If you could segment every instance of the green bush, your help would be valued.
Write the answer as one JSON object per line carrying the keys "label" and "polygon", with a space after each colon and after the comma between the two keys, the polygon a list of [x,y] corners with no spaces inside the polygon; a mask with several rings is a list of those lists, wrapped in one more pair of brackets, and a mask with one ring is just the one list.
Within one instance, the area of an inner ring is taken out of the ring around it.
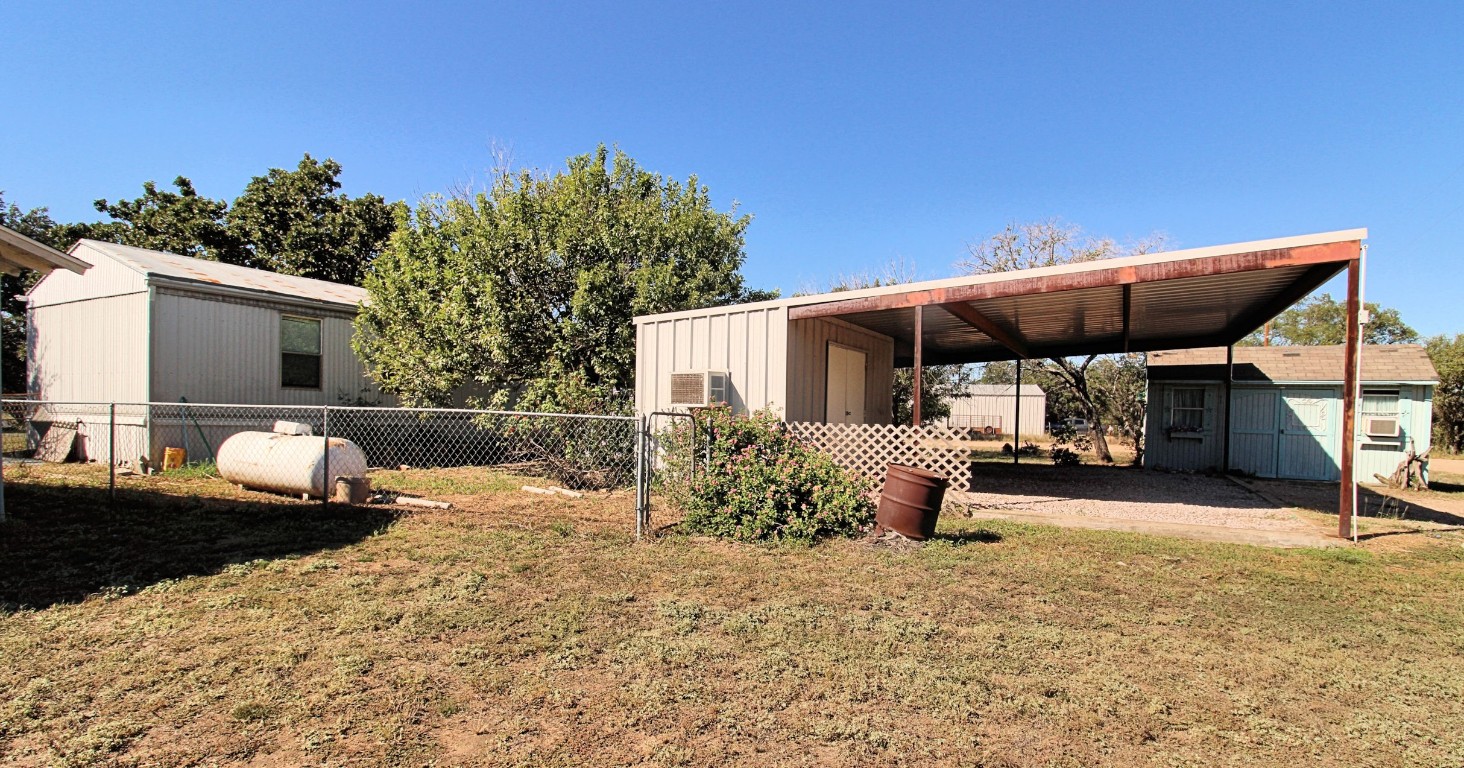
{"label": "green bush", "polygon": [[804,445],[772,414],[763,410],[748,416],[735,416],[726,405],[696,415],[694,450],[692,422],[681,419],[662,440],[668,472],[666,488],[672,501],[685,512],[685,527],[690,531],[745,541],[779,541],[812,542],[826,537],[860,535],[872,523],[873,507],[867,496],[871,483],[851,476],[828,457]]}

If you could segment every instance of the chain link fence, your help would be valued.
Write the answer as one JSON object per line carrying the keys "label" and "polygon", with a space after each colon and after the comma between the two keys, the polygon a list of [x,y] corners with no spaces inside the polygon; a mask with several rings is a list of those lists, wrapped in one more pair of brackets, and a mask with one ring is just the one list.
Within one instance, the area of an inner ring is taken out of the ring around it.
{"label": "chain link fence", "polygon": [[[634,521],[639,535],[650,523],[650,498],[656,479],[658,450],[651,418],[477,410],[315,406],[265,406],[174,403],[76,403],[7,399],[3,401],[3,444],[6,474],[46,478],[53,483],[80,482],[86,464],[107,467],[107,483],[115,495],[118,476],[191,475],[221,478],[238,487],[320,500],[361,501],[365,485],[358,480],[377,472],[406,472],[442,468],[478,468],[504,477],[541,478],[547,488],[570,492],[634,490]],[[96,466],[86,478],[97,482]]]}

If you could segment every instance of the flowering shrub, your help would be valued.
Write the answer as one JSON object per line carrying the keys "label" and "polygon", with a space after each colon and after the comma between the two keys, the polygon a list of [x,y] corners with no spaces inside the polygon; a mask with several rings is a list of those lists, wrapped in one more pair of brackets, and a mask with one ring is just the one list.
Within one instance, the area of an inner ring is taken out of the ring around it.
{"label": "flowering shrub", "polygon": [[[736,416],[725,405],[698,414],[695,424],[695,472],[689,464],[692,454],[692,423],[678,423],[663,440],[667,448],[667,490],[672,501],[684,511],[687,530],[744,541],[773,540],[811,542],[830,536],[851,536],[864,532],[872,521],[873,507],[866,494],[871,484],[851,476],[824,455],[804,445],[772,414],[763,410],[749,416]],[[706,457],[710,442],[710,462]]]}

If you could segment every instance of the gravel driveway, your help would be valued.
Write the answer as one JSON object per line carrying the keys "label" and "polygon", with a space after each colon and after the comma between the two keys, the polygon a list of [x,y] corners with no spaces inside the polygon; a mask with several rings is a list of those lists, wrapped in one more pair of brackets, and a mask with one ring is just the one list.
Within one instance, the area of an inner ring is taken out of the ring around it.
{"label": "gravel driveway", "polygon": [[1017,466],[989,463],[974,464],[971,491],[949,493],[951,503],[968,507],[972,513],[991,512],[1066,515],[1274,531],[1313,531],[1312,527],[1294,515],[1223,478],[1125,468],[1084,466],[1062,467],[1034,464]]}

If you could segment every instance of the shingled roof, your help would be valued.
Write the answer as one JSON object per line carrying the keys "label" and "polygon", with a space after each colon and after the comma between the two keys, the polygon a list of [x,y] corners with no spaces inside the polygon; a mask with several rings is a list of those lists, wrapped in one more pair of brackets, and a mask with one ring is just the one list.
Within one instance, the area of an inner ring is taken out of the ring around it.
{"label": "shingled roof", "polygon": [[[1262,347],[1238,346],[1234,348],[1234,381],[1340,383],[1343,376],[1344,345],[1325,346],[1280,346]],[[1362,348],[1362,381],[1377,383],[1437,383],[1438,377],[1423,346],[1411,344],[1367,345]],[[1223,380],[1225,376],[1225,347],[1204,348],[1153,352],[1148,355],[1149,376],[1150,380]]]}

